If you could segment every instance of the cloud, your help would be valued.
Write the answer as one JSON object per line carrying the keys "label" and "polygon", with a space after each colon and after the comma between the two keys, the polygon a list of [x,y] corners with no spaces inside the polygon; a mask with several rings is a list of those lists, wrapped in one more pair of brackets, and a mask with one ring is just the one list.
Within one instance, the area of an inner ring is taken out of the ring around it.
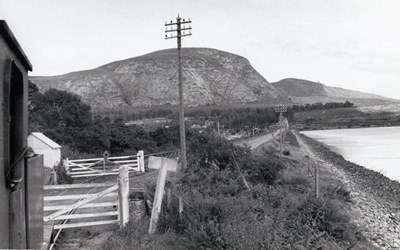
{"label": "cloud", "polygon": [[299,42],[294,40],[284,41],[283,40],[279,38],[276,38],[272,40],[272,44],[280,49],[281,51],[286,52],[300,52],[304,50],[304,48],[298,43]]}
{"label": "cloud", "polygon": [[351,68],[356,70],[358,71],[372,73],[378,75],[395,75],[399,72],[396,66],[396,61],[394,60],[390,60],[387,58],[383,56],[379,57],[375,56],[367,56],[362,60],[358,60],[354,62],[351,66]]}
{"label": "cloud", "polygon": [[390,73],[381,66],[383,65],[379,65],[373,62],[366,62],[356,61],[356,62],[352,64],[351,68],[359,71],[373,73],[379,75],[384,75]]}

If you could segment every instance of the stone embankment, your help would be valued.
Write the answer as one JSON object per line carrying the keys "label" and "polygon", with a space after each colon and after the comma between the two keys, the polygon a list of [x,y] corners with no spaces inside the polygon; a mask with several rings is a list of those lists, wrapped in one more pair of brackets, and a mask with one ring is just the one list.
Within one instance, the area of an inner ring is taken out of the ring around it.
{"label": "stone embankment", "polygon": [[363,229],[363,234],[375,245],[383,249],[400,249],[400,183],[390,179],[379,173],[345,160],[342,156],[331,151],[321,143],[307,137],[296,134],[299,143],[304,153],[309,155],[311,159],[315,160],[319,167],[323,167],[327,169],[340,179],[351,193],[351,203],[353,218],[354,222]]}

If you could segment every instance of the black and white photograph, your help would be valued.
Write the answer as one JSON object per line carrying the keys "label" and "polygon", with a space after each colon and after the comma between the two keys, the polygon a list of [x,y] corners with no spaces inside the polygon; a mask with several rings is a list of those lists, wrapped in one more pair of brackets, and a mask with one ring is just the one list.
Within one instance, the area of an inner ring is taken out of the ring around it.
{"label": "black and white photograph", "polygon": [[255,250],[400,250],[400,1],[393,0],[110,0],[0,0],[0,249],[79,250],[142,250],[210,250],[214,249]]}

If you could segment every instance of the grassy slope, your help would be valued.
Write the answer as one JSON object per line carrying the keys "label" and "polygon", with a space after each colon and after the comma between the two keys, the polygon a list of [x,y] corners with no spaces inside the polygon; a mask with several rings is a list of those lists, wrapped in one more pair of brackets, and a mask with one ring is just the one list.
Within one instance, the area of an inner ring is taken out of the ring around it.
{"label": "grassy slope", "polygon": [[[355,249],[376,249],[361,236],[361,229],[350,222],[350,199],[349,194],[343,187],[341,180],[328,171],[320,171],[321,185],[321,198],[317,199],[313,198],[313,179],[305,158],[299,148],[294,136],[289,134],[287,140],[290,144],[285,146],[289,154],[281,160],[285,167],[280,173],[274,185],[258,184],[252,185],[250,194],[245,188],[234,195],[220,195],[216,197],[205,195],[195,190],[203,190],[196,183],[192,183],[192,190],[180,192],[185,201],[185,219],[179,220],[176,214],[177,201],[173,199],[170,211],[164,207],[158,231],[155,235],[147,235],[148,218],[144,218],[137,222],[131,222],[127,228],[114,232],[103,247],[105,249],[231,249],[319,249],[343,249],[351,246]],[[276,152],[277,142],[258,150],[258,155],[271,157]],[[220,180],[210,187],[214,191],[227,187],[219,184],[224,181],[224,171],[220,173]],[[174,192],[178,192],[182,187],[172,187]],[[189,217],[191,223],[189,227],[185,223]],[[238,181],[227,186],[232,188]]]}

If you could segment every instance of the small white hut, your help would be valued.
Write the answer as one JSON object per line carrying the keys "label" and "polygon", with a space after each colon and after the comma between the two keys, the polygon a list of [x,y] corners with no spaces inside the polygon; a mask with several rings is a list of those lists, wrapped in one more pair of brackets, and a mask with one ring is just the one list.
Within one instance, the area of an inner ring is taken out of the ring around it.
{"label": "small white hut", "polygon": [[28,137],[28,146],[31,147],[36,154],[41,154],[43,155],[44,165],[46,167],[53,168],[60,162],[61,158],[61,146],[43,134],[39,132],[32,132]]}

